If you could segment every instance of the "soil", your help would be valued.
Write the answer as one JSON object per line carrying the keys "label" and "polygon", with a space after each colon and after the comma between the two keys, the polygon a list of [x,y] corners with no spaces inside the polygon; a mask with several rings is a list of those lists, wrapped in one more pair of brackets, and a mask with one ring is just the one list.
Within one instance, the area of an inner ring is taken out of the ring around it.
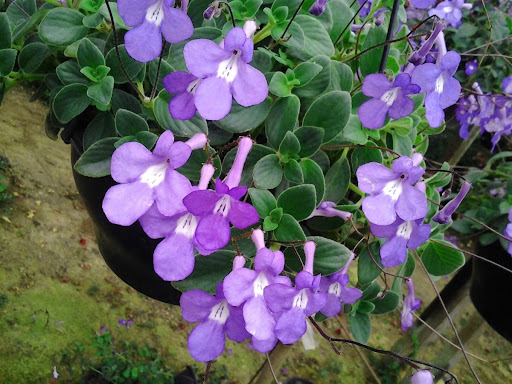
{"label": "soil", "polygon": [[[175,373],[190,365],[202,372],[205,366],[192,360],[186,349],[187,337],[193,326],[182,319],[179,308],[152,300],[136,292],[116,277],[104,263],[94,239],[92,224],[76,191],[70,165],[70,148],[60,141],[51,141],[44,132],[44,120],[48,107],[40,102],[29,103],[30,91],[18,87],[7,94],[0,109],[0,171],[7,176],[10,200],[0,202],[0,335],[0,382],[5,383],[68,383],[80,383],[84,372],[66,357],[68,351],[82,344],[85,356],[92,357],[91,339],[103,326],[107,326],[115,338],[136,341],[156,348]],[[305,377],[315,383],[375,383],[363,359],[376,369],[379,356],[359,353],[356,348],[343,347],[343,356],[335,356],[328,343],[317,337],[320,346],[307,352],[298,342],[282,369],[277,370],[278,379],[285,381],[287,375]],[[226,351],[213,365],[213,370],[228,372],[229,380],[220,382],[247,383],[252,375],[265,360],[265,356],[255,353],[246,343],[236,344],[228,341]],[[466,346],[470,351],[489,360],[512,356],[512,346],[484,323],[475,338]],[[414,330],[404,334],[400,329],[399,313],[375,317],[369,345],[389,349],[399,338],[414,340]],[[483,383],[506,383],[512,381],[512,362],[504,361],[492,364],[473,361]],[[325,322],[326,333],[348,337],[347,314]],[[436,341],[418,350],[415,358],[432,361],[444,343]],[[418,275],[416,291],[426,305],[435,295],[428,281]],[[462,358],[453,369],[462,383],[475,383]],[[458,317],[457,324],[462,327],[474,310],[470,302]],[[129,329],[118,326],[118,318],[133,318],[135,324]],[[394,383],[385,379],[391,369],[377,372],[383,383]],[[453,334],[448,328],[444,335],[454,341]],[[58,379],[53,378],[54,365],[60,375]],[[403,371],[402,377],[411,373]]]}

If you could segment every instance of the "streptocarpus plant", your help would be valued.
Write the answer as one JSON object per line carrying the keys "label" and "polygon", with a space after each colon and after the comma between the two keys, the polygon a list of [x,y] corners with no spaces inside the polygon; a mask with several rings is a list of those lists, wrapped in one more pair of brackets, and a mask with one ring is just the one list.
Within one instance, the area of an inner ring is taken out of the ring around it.
{"label": "streptocarpus plant", "polygon": [[[411,312],[419,309],[411,278],[416,250],[431,276],[451,275],[465,263],[462,252],[452,247],[439,248],[455,210],[469,190],[463,183],[460,194],[439,210],[440,190],[452,182],[445,164],[439,172],[427,168],[429,137],[445,130],[445,112],[461,97],[460,54],[446,43],[438,8],[429,11],[438,15],[416,30],[406,23],[404,8],[399,2],[331,0],[327,1],[265,1],[241,0],[216,2],[157,0],[106,2],[98,0],[59,2],[49,0],[39,7],[34,0],[22,0],[0,15],[1,92],[20,80],[43,80],[40,93],[49,98],[48,134],[56,136],[62,126],[77,118],[89,118],[83,137],[84,152],[74,169],[90,178],[110,175],[118,183],[107,192],[102,206],[108,219],[115,224],[129,226],[138,220],[149,237],[161,240],[153,255],[155,273],[184,292],[181,301],[184,319],[198,324],[189,336],[188,349],[197,361],[212,361],[224,352],[225,336],[236,342],[251,338],[253,349],[266,354],[278,343],[293,344],[305,334],[308,321],[321,331],[316,321],[339,315],[347,316],[355,343],[366,344],[378,315],[401,310],[403,331],[413,326]],[[503,129],[484,128],[503,138],[510,133],[509,77],[503,81],[503,94],[485,103],[483,91],[469,97],[457,114],[465,129],[477,123],[489,128],[503,122]],[[376,278],[392,266],[400,269],[392,288],[382,287]],[[443,9],[445,21],[459,26],[459,11]],[[419,369],[412,381],[428,382],[430,373]],[[510,242],[510,224],[495,230]],[[435,5],[433,0],[412,2],[421,9]],[[421,367],[408,358],[401,358],[417,370]],[[507,200],[500,209],[509,211],[512,202]],[[401,23],[396,31],[392,24],[398,15]],[[454,1],[456,9],[469,7]]]}

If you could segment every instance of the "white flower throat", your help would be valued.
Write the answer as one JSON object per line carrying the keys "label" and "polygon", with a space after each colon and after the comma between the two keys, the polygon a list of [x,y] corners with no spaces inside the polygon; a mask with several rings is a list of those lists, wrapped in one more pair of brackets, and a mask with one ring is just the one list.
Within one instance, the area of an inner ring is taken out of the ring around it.
{"label": "white flower throat", "polygon": [[338,281],[329,286],[328,293],[329,294],[333,294],[337,297],[339,297],[341,293],[341,286]]}
{"label": "white flower throat", "polygon": [[305,288],[301,290],[300,290],[298,294],[294,297],[293,306],[293,308],[298,308],[303,310],[306,309],[307,304],[308,302],[307,289]]}
{"label": "white flower throat", "polygon": [[399,226],[397,229],[397,236],[407,239],[409,239],[411,235],[412,231],[412,225],[410,221],[406,221],[400,225]]}
{"label": "white flower throat", "polygon": [[140,182],[147,184],[152,188],[158,186],[165,178],[165,174],[169,164],[167,161],[162,163],[150,166],[139,178]]}
{"label": "white flower throat", "polygon": [[190,239],[194,236],[198,223],[197,217],[190,213],[189,213],[178,219],[177,224],[175,231],[176,234],[181,234]]}
{"label": "white flower throat", "polygon": [[396,87],[384,93],[381,97],[381,101],[385,102],[388,106],[391,106],[397,98],[399,89],[401,87]]}
{"label": "white flower throat", "polygon": [[269,282],[264,273],[265,272],[260,272],[260,273],[256,279],[253,284],[254,295],[255,297],[262,296],[263,296],[264,290],[269,284]]}
{"label": "white flower throat", "polygon": [[402,192],[403,187],[402,186],[402,179],[396,179],[398,180],[389,181],[384,187],[382,191],[385,195],[390,196],[392,200],[397,201]]}
{"label": "white flower throat", "polygon": [[223,215],[223,217],[227,217],[230,207],[230,196],[228,195],[223,195],[217,202],[214,208],[213,214],[219,213]]}
{"label": "white flower throat", "polygon": [[222,325],[223,324],[225,324],[229,316],[229,310],[227,301],[224,298],[221,302],[214,306],[212,308],[208,318],[211,320],[215,321]]}
{"label": "white flower throat", "polygon": [[197,87],[201,81],[203,79],[197,79],[193,81],[192,81],[188,86],[186,90],[188,93],[195,94]]}
{"label": "white flower throat", "polygon": [[238,71],[238,61],[242,51],[235,51],[231,57],[226,60],[222,61],[219,65],[217,73],[217,77],[224,79],[229,83],[233,82],[237,75]]}
{"label": "white flower throat", "polygon": [[444,80],[443,75],[440,75],[436,81],[435,86],[435,92],[440,94],[443,92],[444,86]]}
{"label": "white flower throat", "polygon": [[163,4],[163,0],[158,0],[157,2],[149,7],[148,8],[146,14],[146,20],[151,23],[156,25],[158,27],[160,26],[164,18]]}

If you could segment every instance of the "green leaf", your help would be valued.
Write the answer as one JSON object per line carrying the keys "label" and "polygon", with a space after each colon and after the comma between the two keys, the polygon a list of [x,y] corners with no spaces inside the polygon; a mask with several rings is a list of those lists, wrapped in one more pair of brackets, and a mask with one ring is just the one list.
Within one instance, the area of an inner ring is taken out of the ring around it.
{"label": "green leaf", "polygon": [[253,172],[253,177],[255,186],[261,189],[272,189],[278,186],[282,180],[283,172],[280,164],[279,157],[275,154],[270,154],[260,159],[255,165]]}
{"label": "green leaf", "polygon": [[341,158],[334,163],[327,173],[325,177],[325,184],[326,182],[324,200],[327,201],[332,201],[336,203],[342,200],[345,196],[348,190],[350,181],[350,166],[346,158]]}
{"label": "green leaf", "polygon": [[269,216],[273,223],[278,223],[280,222],[282,218],[284,213],[282,208],[275,208],[270,212]]}
{"label": "green leaf", "polygon": [[77,51],[77,60],[79,64],[80,68],[89,67],[95,69],[101,65],[105,65],[105,60],[102,53],[96,45],[92,43],[88,38],[82,39]]}
{"label": "green leaf", "polygon": [[357,307],[357,312],[359,313],[363,313],[368,314],[373,312],[375,308],[375,304],[371,302],[367,301],[360,301]]}
{"label": "green leaf", "polygon": [[299,221],[304,220],[311,215],[311,214],[316,207],[316,196],[315,187],[310,184],[305,184],[303,185],[295,186],[287,189],[281,193],[277,199],[277,206],[283,208],[284,212],[289,214]]}
{"label": "green leaf", "polygon": [[118,148],[124,144],[128,142],[135,142],[136,140],[135,136],[125,136],[121,138],[114,144],[114,145],[116,149]]}
{"label": "green leaf", "polygon": [[135,113],[141,113],[142,111],[141,105],[139,100],[134,96],[117,88],[114,88],[112,99],[112,111],[115,115],[119,109],[126,109],[131,111]]}
{"label": "green leaf", "polygon": [[[124,23],[118,12],[117,7],[117,3],[115,2],[109,2],[110,7],[113,15],[114,21],[117,27],[120,28],[125,29],[129,29]],[[111,20],[109,12],[105,3],[100,8],[100,12],[104,17],[104,18],[110,22]]]}
{"label": "green leaf", "polygon": [[316,75],[313,79],[304,86],[294,88],[293,93],[302,98],[311,98],[321,94],[326,90],[330,83],[331,73],[331,60],[329,57],[322,55],[318,55],[307,62],[315,63],[322,66],[322,69],[320,73]]}
{"label": "green leaf", "polygon": [[371,313],[375,315],[380,314],[385,314],[394,311],[398,307],[400,296],[396,293],[392,291],[387,291],[385,296],[382,298],[377,298],[371,301],[375,306],[373,312]]}
{"label": "green leaf", "polygon": [[[111,68],[110,75],[113,76],[116,84],[122,84],[128,82],[128,81],[122,70],[114,47],[107,54],[105,60],[105,65]],[[124,44],[119,45],[119,53],[121,58],[121,62],[123,65],[129,77],[133,80],[137,75],[144,67],[144,63],[141,63],[133,59],[129,56],[127,52]]]}
{"label": "green leaf", "polygon": [[280,220],[279,225],[274,231],[274,235],[277,241],[285,242],[304,241],[307,239],[300,225],[294,217],[290,215],[285,213]]}
{"label": "green leaf", "polygon": [[12,35],[10,26],[9,19],[6,13],[2,12],[1,14],[0,12],[0,50],[3,49],[7,49],[11,48],[12,42]]}
{"label": "green leaf", "polygon": [[149,131],[149,126],[144,118],[130,111],[122,109],[119,109],[115,116],[115,126],[117,130],[121,136],[126,136],[135,135],[140,132]]}
{"label": "green leaf", "polygon": [[83,75],[80,71],[80,67],[78,66],[77,62],[73,60],[69,60],[61,64],[56,68],[56,72],[59,79],[64,85],[68,85],[77,83],[87,85],[90,83]]}
{"label": "green leaf", "polygon": [[301,167],[297,161],[293,159],[290,159],[286,164],[285,162],[283,169],[285,178],[291,182],[293,183],[300,184],[304,183],[304,178],[303,173]]}
{"label": "green leaf", "polygon": [[275,229],[279,227],[279,223],[274,222],[270,216],[268,216],[264,218],[263,227],[264,232],[276,230]]}
{"label": "green leaf", "polygon": [[381,274],[381,270],[375,264],[372,260],[371,256],[373,256],[373,259],[382,267],[380,263],[380,247],[377,241],[370,244],[371,257],[367,247],[365,246],[359,255],[358,262],[358,281],[360,285],[365,285],[373,281]]}
{"label": "green leaf", "polygon": [[119,140],[116,136],[99,140],[89,147],[74,165],[75,170],[80,174],[90,177],[101,177],[110,175],[110,167],[112,154],[115,150],[114,144]]}
{"label": "green leaf", "polygon": [[65,86],[58,92],[53,101],[52,108],[58,120],[62,123],[66,123],[70,121],[75,117],[81,114],[89,105],[91,101],[87,94],[88,90],[87,86],[80,84],[71,84]]}
{"label": "green leaf", "polygon": [[[251,186],[253,181],[253,177],[254,167],[257,162],[265,156],[271,154],[275,154],[275,151],[268,147],[258,144],[253,144],[252,148],[247,157],[242,174],[240,185]],[[222,170],[224,174],[228,173],[231,168],[235,158],[237,150],[237,148],[234,148],[228,152],[224,158],[222,164]]]}
{"label": "green leaf", "polygon": [[376,299],[381,290],[381,286],[380,285],[377,281],[373,281],[373,282],[364,288],[362,299],[365,300],[371,300]]}
{"label": "green leaf", "polygon": [[225,131],[239,133],[248,131],[254,129],[264,122],[268,115],[271,107],[271,102],[269,98],[261,103],[250,107],[243,107],[235,103],[234,102],[229,114],[222,119],[214,122],[214,124]]}
{"label": "green leaf", "polygon": [[392,134],[393,146],[393,150],[404,156],[408,156],[411,157],[412,155],[413,150],[412,149],[413,145],[411,139],[407,136],[400,136],[396,134]]}
{"label": "green leaf", "polygon": [[[365,148],[357,148],[352,152],[351,159],[353,172],[356,172],[359,167],[364,164],[371,162],[375,162],[382,163],[382,154],[379,149]],[[367,145],[372,146],[376,145],[372,142],[368,142]]]}
{"label": "green leaf", "polygon": [[351,105],[351,98],[349,92],[339,91],[331,91],[318,98],[310,107],[306,113],[303,121],[303,125],[319,127],[324,129],[324,143],[332,139],[342,131],[346,124],[350,115]]}
{"label": "green leaf", "polygon": [[222,281],[231,271],[233,266],[233,260],[237,253],[230,251],[220,250],[206,257],[199,255],[195,257],[195,264],[194,271],[186,279],[171,283],[175,288],[183,292],[195,289],[199,289],[214,295],[218,282]]}
{"label": "green leaf", "polygon": [[298,97],[293,95],[283,99],[279,99],[271,108],[265,124],[265,130],[268,141],[274,148],[278,148],[283,139],[288,131],[293,131],[297,123],[300,110],[300,101]]}
{"label": "green leaf", "polygon": [[322,201],[324,196],[325,188],[325,181],[324,176],[322,170],[318,164],[314,161],[310,159],[303,159],[300,163],[304,179],[304,184],[310,184],[314,185],[316,192],[316,205],[319,205]]}
{"label": "green leaf", "polygon": [[9,75],[13,70],[15,65],[17,55],[17,51],[14,49],[1,49],[0,52],[0,77],[4,77]]}
{"label": "green leaf", "polygon": [[275,72],[269,84],[269,91],[273,94],[279,97],[286,97],[291,95],[291,90],[293,86],[289,84],[287,78],[285,74],[281,72]]}
{"label": "green leaf", "polygon": [[421,256],[423,262],[430,275],[437,276],[444,276],[452,273],[464,265],[465,261],[463,253],[452,248],[448,248],[451,246],[449,243],[442,241],[446,246],[436,243],[430,242],[424,250]]}
{"label": "green leaf", "polygon": [[[309,15],[303,15],[299,14],[295,19],[294,23],[296,23],[302,31],[304,36],[304,44],[300,51],[305,54],[311,57],[318,55],[324,55],[330,57],[334,55],[335,51],[333,44],[327,32],[320,22],[316,18]],[[288,33],[292,36],[290,40],[294,40],[293,32],[291,31]]]}
{"label": "green leaf", "polygon": [[367,134],[363,131],[362,126],[359,119],[357,115],[351,115],[342,133],[343,140],[348,141],[355,144],[365,144],[368,139]]}
{"label": "green leaf", "polygon": [[341,63],[338,61],[331,60],[330,73],[330,82],[328,90],[338,90],[350,92],[352,89],[354,77],[351,68],[347,64]]}
{"label": "green leaf", "polygon": [[76,10],[64,7],[59,7],[51,10],[43,19],[39,27],[39,35],[41,39],[49,45],[58,46],[67,46],[87,35],[88,28],[83,25],[83,21],[84,15]]}
{"label": "green leaf", "polygon": [[267,190],[258,189],[254,188],[250,188],[249,193],[251,200],[252,204],[259,214],[260,218],[264,218],[269,215],[272,210],[276,208],[277,202],[275,198],[272,193]]}
{"label": "green leaf", "polygon": [[[383,45],[379,47],[371,49],[360,57],[360,63],[361,73],[365,76],[369,74],[378,72],[384,47]],[[362,51],[376,46],[386,41],[386,31],[383,26],[379,26],[374,28],[370,30],[363,44]]]}
{"label": "green leaf", "polygon": [[140,131],[142,132],[138,132],[135,136],[136,140],[143,145],[148,149],[151,150],[157,141],[159,136],[151,132],[145,131]]}
{"label": "green leaf", "polygon": [[279,153],[282,155],[295,155],[299,153],[300,149],[300,143],[297,137],[295,136],[293,132],[289,131],[287,131],[284,138],[283,139],[279,146]]}
{"label": "green leaf", "polygon": [[97,12],[104,2],[104,0],[82,0],[79,5],[79,8],[89,12]]}
{"label": "green leaf", "polygon": [[296,79],[300,82],[300,86],[303,86],[307,84],[317,75],[321,72],[323,68],[321,65],[311,62],[302,62],[293,70]]}
{"label": "green leaf", "polygon": [[309,157],[315,154],[318,150],[323,142],[324,132],[322,128],[306,126],[305,127],[301,127],[294,131],[295,136],[299,139],[300,145],[300,150],[298,154],[301,158]]}
{"label": "green leaf", "polygon": [[86,150],[92,145],[96,142],[102,139],[110,137],[117,137],[114,118],[110,112],[103,112],[97,114],[94,118],[88,125],[84,133],[83,146],[84,150]]}
{"label": "green leaf", "polygon": [[18,63],[20,67],[23,71],[28,74],[34,73],[44,61],[48,55],[49,49],[44,43],[32,43],[25,46],[23,48],[20,52],[18,59]]}
{"label": "green leaf", "polygon": [[114,78],[111,76],[107,76],[97,83],[92,85],[88,88],[87,95],[94,100],[95,100],[101,104],[106,105],[110,103],[112,96],[114,85]]}
{"label": "green leaf", "polygon": [[370,336],[371,330],[371,323],[370,316],[366,313],[355,312],[357,313],[349,315],[349,323],[350,329],[355,340],[361,343],[365,344],[368,340]]}
{"label": "green leaf", "polygon": [[175,135],[180,136],[190,137],[197,133],[207,133],[207,125],[205,120],[197,114],[191,120],[179,120],[173,119],[169,112],[168,107],[170,96],[166,91],[161,91],[154,104],[154,111],[157,121],[162,128],[172,131]]}
{"label": "green leaf", "polygon": [[17,0],[15,5],[11,0],[6,12],[11,26],[13,30],[13,40],[16,41],[17,39],[16,35],[20,32],[26,32],[25,28],[29,26],[32,20],[32,16],[36,13],[37,7],[36,0]]}
{"label": "green leaf", "polygon": [[328,7],[332,14],[333,25],[329,32],[332,41],[334,42],[338,37],[343,30],[346,29],[343,36],[350,32],[350,28],[345,28],[345,26],[351,24],[351,20],[355,12],[349,7],[349,5],[342,0],[332,0],[328,2]]}
{"label": "green leaf", "polygon": [[103,22],[104,18],[103,16],[100,12],[96,12],[89,15],[86,15],[83,20],[83,25],[89,28],[95,28],[97,27]]}

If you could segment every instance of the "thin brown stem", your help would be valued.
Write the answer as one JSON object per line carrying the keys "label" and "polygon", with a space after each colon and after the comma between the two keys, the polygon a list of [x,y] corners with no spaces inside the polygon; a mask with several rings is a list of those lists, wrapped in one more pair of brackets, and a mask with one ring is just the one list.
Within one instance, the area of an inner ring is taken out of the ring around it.
{"label": "thin brown stem", "polygon": [[346,148],[362,148],[375,149],[379,149],[379,150],[391,153],[399,157],[402,156],[397,152],[392,150],[384,147],[374,146],[368,146],[360,144],[349,144],[345,145],[333,145],[323,146],[319,149],[324,150],[336,150]]}
{"label": "thin brown stem", "polygon": [[212,363],[213,362],[209,361],[206,366],[205,370],[204,381],[203,379],[203,384],[208,384],[209,380],[210,372]]}
{"label": "thin brown stem", "polygon": [[286,33],[302,7],[305,2],[305,0],[302,0],[288,24],[282,34],[280,38],[280,40],[283,40]]}
{"label": "thin brown stem", "polygon": [[355,19],[362,9],[366,4],[368,1],[369,0],[365,0],[364,2],[359,8],[345,27],[338,36],[334,43],[334,45],[335,47],[345,32],[352,24]]}
{"label": "thin brown stem", "polygon": [[153,88],[150,97],[151,101],[152,100],[154,99],[156,94],[158,82],[160,74],[162,60],[163,60],[164,51],[166,47],[166,42],[164,39],[163,44],[162,51],[160,55],[156,72],[155,80],[154,81]]}
{"label": "thin brown stem", "polygon": [[276,384],[280,384],[274,371],[270,358],[268,353],[265,353],[266,357],[269,367],[270,370]]}
{"label": "thin brown stem", "polygon": [[411,250],[420,264],[432,286],[441,304],[449,322],[452,329],[456,337],[467,364],[471,371],[473,376],[479,384],[482,384],[470,361],[459,334],[454,323],[444,302],[437,287],[428,272],[423,262],[415,250]]}

